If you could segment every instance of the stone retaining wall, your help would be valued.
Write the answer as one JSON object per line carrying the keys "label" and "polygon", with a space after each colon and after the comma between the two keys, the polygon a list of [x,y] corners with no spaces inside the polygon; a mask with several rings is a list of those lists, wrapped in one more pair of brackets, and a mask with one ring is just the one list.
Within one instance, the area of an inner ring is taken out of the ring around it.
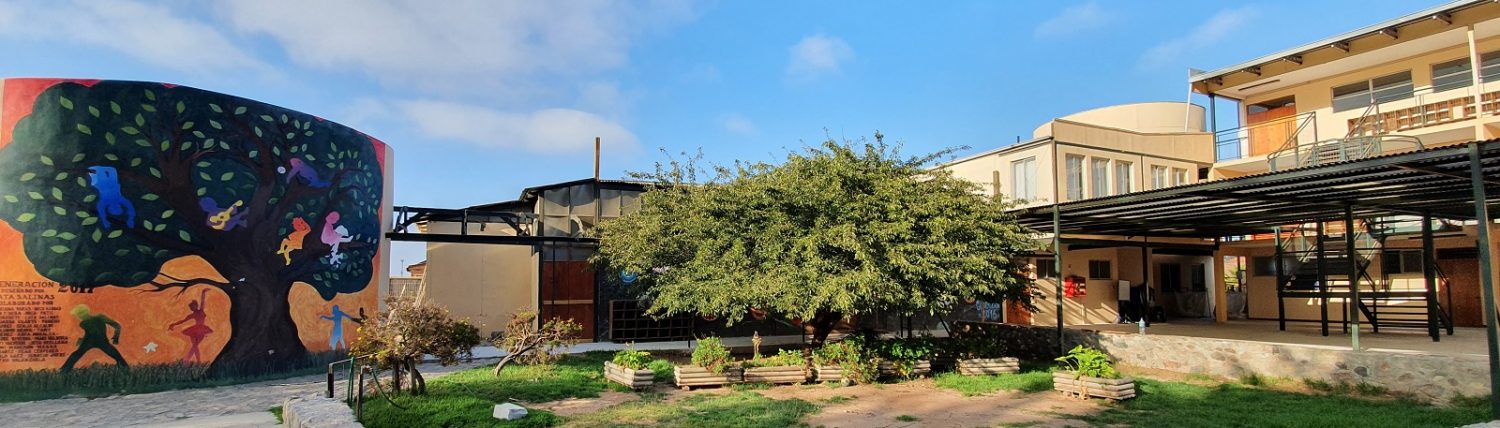
{"label": "stone retaining wall", "polygon": [[[1220,378],[1235,379],[1251,375],[1317,380],[1331,383],[1366,384],[1381,387],[1393,392],[1408,393],[1421,400],[1443,403],[1457,395],[1486,396],[1489,392],[1487,359],[1483,356],[1381,351],[1353,351],[1346,348],[1194,337],[1067,329],[1063,338],[1068,348],[1081,344],[1103,350],[1123,366],[1207,375]],[[1047,360],[1058,355],[1057,330],[1052,327],[997,325],[983,325],[984,333],[1013,344],[1018,357]]]}
{"label": "stone retaining wall", "polygon": [[315,395],[288,398],[283,404],[282,408],[283,426],[290,428],[363,428],[362,424],[357,421],[351,408],[341,400],[323,397],[322,395]]}

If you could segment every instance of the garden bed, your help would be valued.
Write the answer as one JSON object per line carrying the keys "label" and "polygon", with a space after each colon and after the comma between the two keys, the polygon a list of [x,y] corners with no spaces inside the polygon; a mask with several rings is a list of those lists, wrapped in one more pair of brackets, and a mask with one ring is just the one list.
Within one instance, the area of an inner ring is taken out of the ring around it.
{"label": "garden bed", "polygon": [[1006,357],[1000,358],[990,358],[968,359],[958,360],[956,364],[956,371],[963,375],[986,375],[1019,373],[1020,369],[1020,364],[1018,358]]}
{"label": "garden bed", "polygon": [[1136,386],[1133,378],[1127,377],[1115,379],[1079,376],[1075,372],[1067,371],[1058,371],[1053,374],[1054,389],[1072,395],[1082,398],[1095,397],[1113,400],[1125,400],[1136,396]]}
{"label": "garden bed", "polygon": [[655,374],[652,370],[644,369],[632,369],[617,365],[610,361],[604,362],[604,372],[607,380],[635,389],[643,389],[651,387],[654,383]]}
{"label": "garden bed", "polygon": [[674,371],[675,382],[678,387],[685,389],[689,389],[693,387],[716,386],[723,386],[743,382],[744,378],[743,369],[732,367],[724,369],[723,373],[714,373],[705,368],[694,366],[675,366]]}
{"label": "garden bed", "polygon": [[[908,377],[913,378],[927,376],[932,373],[932,363],[928,360],[919,360],[914,364]],[[878,370],[881,377],[901,377],[901,375],[892,361],[881,359],[878,364]]]}
{"label": "garden bed", "polygon": [[749,383],[790,384],[798,384],[805,383],[808,379],[807,373],[805,367],[801,366],[770,366],[768,367],[754,367],[744,369],[743,376],[743,381]]}
{"label": "garden bed", "polygon": [[843,383],[852,381],[845,376],[843,367],[835,365],[824,365],[822,366],[817,366],[814,370],[815,377],[817,382],[836,382]]}

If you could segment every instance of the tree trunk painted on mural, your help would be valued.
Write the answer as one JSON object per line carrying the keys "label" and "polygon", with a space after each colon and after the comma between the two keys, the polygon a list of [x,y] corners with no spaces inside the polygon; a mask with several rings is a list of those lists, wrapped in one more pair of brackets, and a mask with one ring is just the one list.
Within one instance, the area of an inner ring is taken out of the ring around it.
{"label": "tree trunk painted on mural", "polygon": [[[295,283],[309,284],[324,300],[365,289],[374,273],[380,225],[383,144],[361,133],[316,117],[262,103],[190,88],[138,82],[62,82],[52,83],[35,98],[31,112],[14,126],[12,142],[0,150],[0,220],[24,234],[25,255],[42,275],[78,292],[98,287],[140,287],[153,292],[179,292],[206,285],[224,292],[231,301],[229,341],[213,362],[214,372],[278,370],[292,366],[307,354],[292,318],[288,298]],[[223,277],[178,277],[161,270],[166,261],[198,255]]]}

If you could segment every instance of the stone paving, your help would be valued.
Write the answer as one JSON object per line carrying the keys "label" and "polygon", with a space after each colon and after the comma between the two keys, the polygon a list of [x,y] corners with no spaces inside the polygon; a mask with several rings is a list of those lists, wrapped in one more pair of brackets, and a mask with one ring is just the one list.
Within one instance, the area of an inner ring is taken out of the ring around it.
{"label": "stone paving", "polygon": [[[269,410],[291,396],[318,394],[326,390],[325,376],[315,375],[211,388],[187,389],[89,399],[85,398],[66,398],[20,403],[0,403],[0,427],[108,427],[131,426],[208,427],[263,427],[276,426],[276,422]],[[458,370],[494,363],[489,360],[478,360],[446,368],[435,364],[426,364],[421,367],[423,375],[429,379]]]}

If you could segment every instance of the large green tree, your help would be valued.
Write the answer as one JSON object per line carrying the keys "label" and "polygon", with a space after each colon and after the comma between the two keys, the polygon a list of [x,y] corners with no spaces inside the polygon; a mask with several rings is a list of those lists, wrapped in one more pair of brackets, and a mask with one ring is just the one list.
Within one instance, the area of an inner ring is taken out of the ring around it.
{"label": "large green tree", "polygon": [[888,310],[905,314],[946,311],[969,299],[1009,299],[1029,303],[1020,257],[1031,249],[1028,231],[1014,222],[1007,202],[981,195],[978,185],[926,167],[948,152],[904,158],[877,133],[873,144],[831,142],[789,154],[783,164],[743,163],[702,172],[690,162],[673,162],[641,176],[658,184],[642,195],[640,211],[603,224],[598,228],[602,244],[593,261],[602,268],[638,274],[641,296],[650,300],[652,314],[706,314],[737,321],[753,308],[800,318],[814,326],[815,344],[821,344],[839,318]]}
{"label": "large green tree", "polygon": [[[102,81],[91,84],[64,82],[50,86],[35,99],[32,111],[13,128],[13,142],[0,150],[0,219],[24,234],[25,255],[42,275],[78,292],[109,286],[165,291],[210,285],[230,298],[228,342],[213,363],[214,370],[279,370],[298,363],[306,354],[290,312],[288,297],[294,282],[310,284],[324,299],[365,289],[371,278],[378,246],[383,178],[373,139],[352,129],[302,113],[262,103],[186,87],[137,82]],[[200,256],[224,278],[179,278],[160,271],[165,262],[185,256]],[[339,227],[351,238],[334,249],[320,238]],[[283,252],[283,241],[298,249]]]}

